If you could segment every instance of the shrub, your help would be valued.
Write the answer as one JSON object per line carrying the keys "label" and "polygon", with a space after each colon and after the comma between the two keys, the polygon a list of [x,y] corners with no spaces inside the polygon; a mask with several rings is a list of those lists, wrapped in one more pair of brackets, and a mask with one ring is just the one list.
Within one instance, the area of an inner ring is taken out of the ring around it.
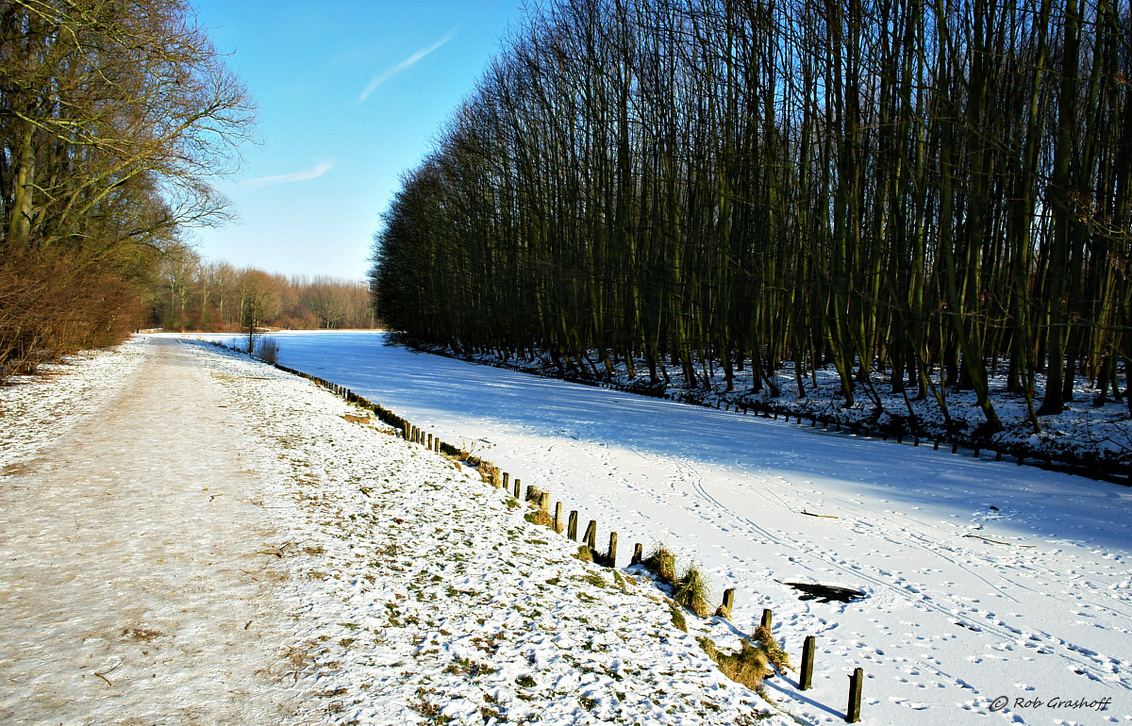
{"label": "shrub", "polygon": [[275,364],[278,360],[279,345],[276,339],[272,337],[263,337],[257,342],[255,355],[260,359],[270,364]]}
{"label": "shrub", "polygon": [[707,579],[703,572],[694,564],[690,564],[674,587],[673,600],[679,605],[691,611],[700,617],[709,617],[713,611],[709,603],[710,591]]}

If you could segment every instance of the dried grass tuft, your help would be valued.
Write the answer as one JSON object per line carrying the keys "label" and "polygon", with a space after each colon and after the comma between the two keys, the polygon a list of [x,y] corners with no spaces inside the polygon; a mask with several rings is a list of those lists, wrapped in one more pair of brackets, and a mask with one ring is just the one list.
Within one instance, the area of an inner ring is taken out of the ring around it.
{"label": "dried grass tuft", "polygon": [[772,663],[779,674],[785,674],[786,671],[794,669],[788,654],[783,650],[771,634],[768,629],[760,625],[756,630],[753,637],[760,643],[761,647],[770,663]]}
{"label": "dried grass tuft", "polygon": [[709,637],[699,638],[699,643],[707,655],[716,662],[721,672],[730,679],[755,690],[760,688],[764,679],[772,673],[766,653],[761,649],[744,640],[738,653],[720,651]]}
{"label": "dried grass tuft", "polygon": [[714,612],[710,604],[710,588],[707,578],[697,565],[690,564],[675,585],[673,599],[677,604],[691,611],[700,617],[708,617]]}
{"label": "dried grass tuft", "polygon": [[657,544],[652,551],[641,563],[644,567],[652,572],[664,582],[676,586],[676,557],[664,544]]}

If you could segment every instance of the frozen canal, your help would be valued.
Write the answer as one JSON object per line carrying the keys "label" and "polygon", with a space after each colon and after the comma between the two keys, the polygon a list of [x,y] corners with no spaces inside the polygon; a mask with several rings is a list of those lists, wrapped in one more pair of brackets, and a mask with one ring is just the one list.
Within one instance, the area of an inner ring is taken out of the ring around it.
{"label": "frozen canal", "polygon": [[[622,567],[634,542],[661,542],[708,570],[717,596],[727,587],[736,588],[735,626],[752,633],[765,607],[774,610],[774,633],[797,662],[805,635],[818,636],[814,689],[801,693],[790,679],[768,680],[768,694],[807,723],[841,723],[849,675],[855,666],[865,670],[864,720],[874,723],[1132,723],[1132,567],[1132,491],[1124,487],[1016,465],[879,441],[526,375],[385,346],[381,333],[319,333],[279,334],[281,363],[339,383],[394,411],[424,429],[486,458],[580,512],[580,522],[597,519],[599,547],[612,529],[619,533]],[[786,582],[817,582],[864,590],[868,598],[851,604],[801,601]]]}

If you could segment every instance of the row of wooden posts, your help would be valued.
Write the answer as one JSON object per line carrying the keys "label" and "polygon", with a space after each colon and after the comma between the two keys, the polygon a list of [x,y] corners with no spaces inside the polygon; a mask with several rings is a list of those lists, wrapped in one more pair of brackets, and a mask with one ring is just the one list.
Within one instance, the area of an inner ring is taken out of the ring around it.
{"label": "row of wooden posts", "polygon": [[[419,444],[429,450],[453,456],[463,455],[462,451],[414,425],[405,419],[340,385],[300,371],[276,364],[276,368],[308,379],[351,402],[372,410],[378,418],[398,431],[400,436],[409,442]],[[516,500],[533,502],[549,522],[548,526],[574,541],[578,541],[579,510],[571,510],[566,520],[562,518],[564,504],[560,501],[555,503],[553,516],[549,511],[549,493],[529,484],[524,493],[521,481],[487,462],[483,462],[490,472],[489,479],[494,486],[512,495]],[[596,545],[597,521],[591,519],[583,533],[581,543],[586,546],[595,564],[616,568],[618,534],[611,531],[607,551],[599,552]],[[856,668],[850,676],[850,686],[845,721],[851,723],[859,722],[864,673],[862,668]],[[812,685],[816,637],[811,635],[805,638],[799,673],[798,686],[800,690],[808,690]],[[723,600],[718,612],[730,621],[735,599],[735,589],[729,588],[724,591]],[[639,565],[644,559],[643,544],[635,543],[629,566]],[[764,608],[761,623],[769,632],[773,619],[772,609]],[[481,465],[479,460],[469,461],[472,465]]]}

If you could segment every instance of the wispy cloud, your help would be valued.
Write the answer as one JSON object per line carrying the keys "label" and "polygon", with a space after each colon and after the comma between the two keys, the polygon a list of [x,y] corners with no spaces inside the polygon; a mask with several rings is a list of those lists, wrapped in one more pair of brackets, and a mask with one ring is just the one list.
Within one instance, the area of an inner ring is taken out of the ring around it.
{"label": "wispy cloud", "polygon": [[427,56],[454,38],[459,27],[459,24],[431,45],[421,49],[388,70],[374,77],[358,97],[357,102],[364,102],[372,92],[388,80],[399,74]]}
{"label": "wispy cloud", "polygon": [[324,162],[306,170],[289,174],[259,177],[242,181],[240,184],[251,189],[257,189],[268,186],[305,181],[319,177],[327,173],[336,166],[336,162]]}

